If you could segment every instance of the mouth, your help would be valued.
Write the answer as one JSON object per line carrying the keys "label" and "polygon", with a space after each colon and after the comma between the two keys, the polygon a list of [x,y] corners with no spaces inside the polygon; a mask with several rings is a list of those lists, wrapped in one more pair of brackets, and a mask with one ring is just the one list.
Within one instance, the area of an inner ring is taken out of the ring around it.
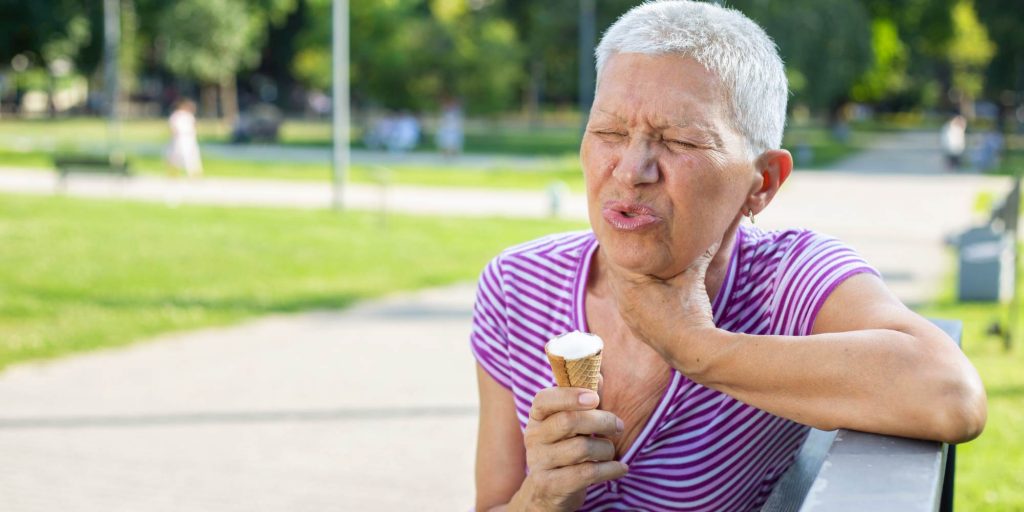
{"label": "mouth", "polygon": [[602,208],[602,215],[605,221],[616,230],[625,231],[640,231],[662,221],[653,208],[643,204],[614,201],[607,201]]}

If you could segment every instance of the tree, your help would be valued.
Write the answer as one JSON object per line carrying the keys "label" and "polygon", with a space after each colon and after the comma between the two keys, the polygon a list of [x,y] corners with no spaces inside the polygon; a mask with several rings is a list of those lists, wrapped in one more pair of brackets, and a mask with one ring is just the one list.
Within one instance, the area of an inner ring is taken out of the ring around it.
{"label": "tree", "polygon": [[996,51],[987,69],[985,76],[985,87],[987,96],[997,101],[1000,111],[999,121],[1002,128],[1006,129],[1005,122],[1008,113],[1013,112],[1024,95],[1024,34],[1019,16],[1007,15],[1019,11],[1021,5],[1019,0],[979,0],[975,6],[979,19],[983,22],[991,39],[996,44]]}
{"label": "tree", "polygon": [[995,46],[988,37],[987,30],[978,20],[971,0],[960,0],[953,9],[953,16],[954,35],[948,50],[948,56],[952,69],[952,87],[960,102],[961,112],[970,118],[974,113],[973,102],[983,90],[984,71],[995,52]]}
{"label": "tree", "polygon": [[94,29],[99,12],[94,3],[83,0],[41,0],[30,2],[19,0],[0,0],[0,70],[10,65],[18,56],[17,62],[25,68],[17,71],[35,70],[36,76],[44,76],[50,93],[50,112],[54,113],[52,100],[59,77],[72,75],[78,65],[85,65],[83,71],[90,72],[98,63],[97,53],[91,53],[92,59],[82,59],[84,51],[91,45],[102,44],[102,31]]}
{"label": "tree", "polygon": [[[393,0],[388,2],[351,2],[350,7],[350,72],[353,100],[364,105],[375,104],[394,109],[428,110],[436,107],[444,96],[458,96],[463,98],[469,110],[480,113],[500,111],[513,104],[521,83],[522,53],[515,25],[501,15],[500,3],[457,0]],[[330,85],[330,0],[308,0],[308,27],[300,37],[293,69],[299,79],[309,87],[324,90]]]}
{"label": "tree", "polygon": [[796,0],[789,2],[765,2],[757,0],[732,1],[732,4],[763,26],[777,44],[790,78],[790,85],[796,103],[803,103],[816,110],[827,112],[831,125],[841,120],[841,110],[850,98],[851,89],[872,65],[871,24],[867,11],[861,3],[844,0]]}
{"label": "tree", "polygon": [[907,71],[909,52],[907,46],[900,38],[898,28],[893,20],[886,18],[877,18],[872,21],[871,38],[871,43],[873,58],[873,65],[859,80],[853,87],[851,93],[852,99],[861,102],[878,102],[890,96],[903,92],[909,83]]}
{"label": "tree", "polygon": [[172,73],[193,79],[207,86],[205,108],[210,109],[210,86],[220,85],[222,93],[221,100],[225,122],[230,126],[237,116],[238,107],[235,81],[237,73],[256,64],[259,57],[264,24],[259,12],[242,0],[181,0],[168,5],[162,13],[159,25],[160,43],[163,48],[163,63]]}

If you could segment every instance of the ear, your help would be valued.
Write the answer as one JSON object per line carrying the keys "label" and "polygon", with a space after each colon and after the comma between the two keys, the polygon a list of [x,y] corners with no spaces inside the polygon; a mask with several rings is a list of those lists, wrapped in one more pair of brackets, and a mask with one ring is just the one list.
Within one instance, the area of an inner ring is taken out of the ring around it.
{"label": "ear", "polygon": [[761,154],[755,161],[755,171],[759,176],[761,180],[755,180],[745,205],[747,209],[756,215],[766,208],[780,188],[790,175],[793,167],[793,162],[791,154],[787,150],[779,149],[777,150],[769,150]]}

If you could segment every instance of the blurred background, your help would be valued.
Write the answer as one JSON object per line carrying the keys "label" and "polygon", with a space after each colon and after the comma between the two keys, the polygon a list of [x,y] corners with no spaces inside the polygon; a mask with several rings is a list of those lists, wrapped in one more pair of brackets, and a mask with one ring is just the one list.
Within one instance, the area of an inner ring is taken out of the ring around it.
{"label": "blurred background", "polygon": [[[471,505],[476,406],[474,368],[467,341],[474,280],[487,261],[505,247],[552,232],[587,228],[578,146],[594,85],[592,50],[604,29],[638,1],[389,0],[338,2],[328,0],[0,0],[0,451],[3,510],[331,510],[468,509]],[[726,3],[760,23],[779,45],[792,90],[784,146],[794,154],[798,172],[757,224],[769,227],[807,226],[838,236],[863,252],[902,299],[924,315],[963,320],[965,349],[989,387],[990,419],[982,438],[960,447],[955,485],[958,510],[1024,510],[1024,358],[1021,354],[1019,255],[1019,177],[1024,167],[1024,8],[1019,0],[738,0]],[[332,60],[344,40],[349,59]]]}

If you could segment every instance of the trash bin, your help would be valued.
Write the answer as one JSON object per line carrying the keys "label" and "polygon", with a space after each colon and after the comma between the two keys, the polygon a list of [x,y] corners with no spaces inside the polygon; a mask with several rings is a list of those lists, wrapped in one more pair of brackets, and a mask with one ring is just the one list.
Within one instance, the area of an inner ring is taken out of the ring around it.
{"label": "trash bin", "polygon": [[961,234],[958,240],[959,280],[958,281],[958,301],[996,301],[1009,298],[1013,277],[1012,266],[1013,262],[1011,246],[1005,242],[1002,234],[995,231],[989,226],[974,227]]}

